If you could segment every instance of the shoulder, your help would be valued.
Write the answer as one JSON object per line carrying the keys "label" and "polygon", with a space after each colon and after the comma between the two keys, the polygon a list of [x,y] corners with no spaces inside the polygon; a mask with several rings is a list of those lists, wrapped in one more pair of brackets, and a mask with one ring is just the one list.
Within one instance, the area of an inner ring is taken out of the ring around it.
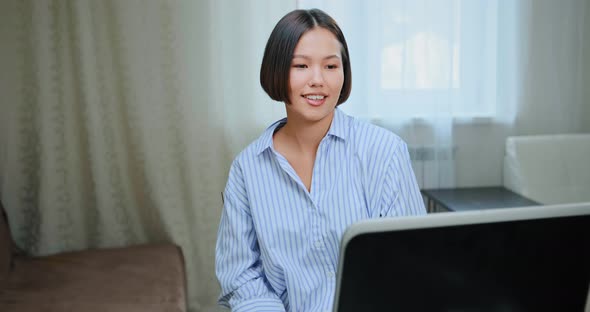
{"label": "shoulder", "polygon": [[253,141],[236,156],[233,161],[232,166],[248,166],[254,162],[259,161],[266,158],[262,156],[272,145],[273,135],[275,130],[280,124],[285,122],[285,119],[282,119],[273,123],[265,130],[261,134],[258,138]]}
{"label": "shoulder", "polygon": [[401,149],[407,149],[407,144],[396,134],[392,131],[354,117],[351,117],[351,142],[360,154],[367,154],[368,157],[378,153],[384,156],[392,156]]}

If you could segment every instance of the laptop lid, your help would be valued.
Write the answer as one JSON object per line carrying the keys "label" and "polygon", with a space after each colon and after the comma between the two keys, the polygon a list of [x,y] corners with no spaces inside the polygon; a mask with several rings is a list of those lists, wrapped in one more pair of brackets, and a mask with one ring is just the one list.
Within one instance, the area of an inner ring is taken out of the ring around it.
{"label": "laptop lid", "polygon": [[588,302],[590,279],[590,203],[582,203],[466,212],[441,213],[424,216],[369,220],[362,221],[349,227],[342,237],[334,307],[334,311],[344,312],[349,311],[590,311]]}

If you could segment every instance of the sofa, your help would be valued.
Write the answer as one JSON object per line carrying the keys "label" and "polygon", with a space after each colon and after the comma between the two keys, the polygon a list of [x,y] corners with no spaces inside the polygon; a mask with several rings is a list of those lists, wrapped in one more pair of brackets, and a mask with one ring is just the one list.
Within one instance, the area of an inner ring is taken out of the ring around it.
{"label": "sofa", "polygon": [[590,202],[590,134],[559,134],[554,135],[514,136],[506,138],[503,174],[503,183],[506,188],[542,204],[552,204],[582,202]]}
{"label": "sofa", "polygon": [[63,253],[49,256],[37,257],[26,256],[19,252],[11,236],[8,219],[0,202],[0,312],[54,311],[117,312],[186,311],[186,285],[184,261],[181,249],[173,244],[151,244],[121,248],[99,249]]}

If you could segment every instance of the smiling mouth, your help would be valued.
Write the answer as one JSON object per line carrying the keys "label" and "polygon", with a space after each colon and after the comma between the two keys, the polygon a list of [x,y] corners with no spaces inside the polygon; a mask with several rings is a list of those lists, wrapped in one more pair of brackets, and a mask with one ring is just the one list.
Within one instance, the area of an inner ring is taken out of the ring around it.
{"label": "smiling mouth", "polygon": [[309,104],[313,106],[320,106],[325,103],[325,99],[328,97],[326,95],[316,94],[309,94],[305,95],[302,95],[302,96],[306,101]]}
{"label": "smiling mouth", "polygon": [[307,98],[305,99],[314,100],[322,100],[327,96],[321,95],[304,95],[303,97]]}

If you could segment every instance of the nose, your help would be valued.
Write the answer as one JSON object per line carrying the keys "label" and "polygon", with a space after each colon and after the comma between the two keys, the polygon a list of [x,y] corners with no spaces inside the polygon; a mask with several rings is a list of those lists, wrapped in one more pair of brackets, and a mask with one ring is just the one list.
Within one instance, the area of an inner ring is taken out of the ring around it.
{"label": "nose", "polygon": [[312,74],[309,81],[309,86],[312,87],[322,87],[324,82],[323,75],[321,68],[315,68],[312,70]]}

